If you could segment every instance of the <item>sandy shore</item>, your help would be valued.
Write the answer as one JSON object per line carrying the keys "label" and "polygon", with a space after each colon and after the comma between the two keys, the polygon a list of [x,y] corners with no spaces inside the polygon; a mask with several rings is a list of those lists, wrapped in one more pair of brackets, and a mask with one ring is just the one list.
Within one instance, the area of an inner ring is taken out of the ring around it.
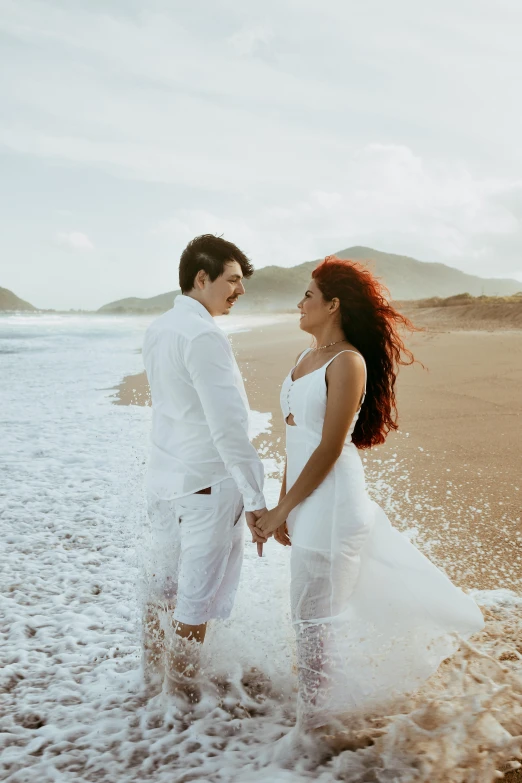
{"label": "sandy shore", "polygon": [[[369,490],[380,488],[375,498],[384,502],[393,522],[402,529],[416,530],[418,543],[459,585],[483,589],[506,588],[520,590],[522,583],[522,528],[520,518],[520,467],[522,463],[522,331],[428,331],[414,335],[408,343],[427,370],[418,365],[401,369],[398,387],[400,431],[389,436],[387,444],[364,454]],[[309,339],[293,320],[232,335],[232,343],[244,377],[252,409],[272,412],[272,430],[269,436],[261,436],[258,443],[265,455],[284,455],[284,425],[279,409],[279,392],[282,380]],[[127,377],[118,388],[116,404],[147,404],[149,396],[145,374]]]}

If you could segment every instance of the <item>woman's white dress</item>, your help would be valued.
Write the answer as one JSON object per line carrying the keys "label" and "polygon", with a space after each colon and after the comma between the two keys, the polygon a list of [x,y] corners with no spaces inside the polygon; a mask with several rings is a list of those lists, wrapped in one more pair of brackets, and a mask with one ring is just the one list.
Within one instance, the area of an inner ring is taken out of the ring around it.
{"label": "woman's white dress", "polygon": [[[361,458],[351,439],[358,416],[357,412],[350,427],[341,455],[323,482],[291,512],[287,521],[291,543],[291,613],[297,636],[297,656],[299,679],[299,703],[302,716],[309,725],[320,725],[333,716],[368,706],[414,689],[437,669],[441,661],[453,653],[458,643],[452,633],[467,638],[483,628],[482,614],[473,599],[451,583],[449,579],[412,545],[408,538],[393,528],[382,509],[368,497]],[[294,381],[290,372],[282,385],[281,404],[285,421],[291,413],[296,425],[286,425],[287,473],[287,490],[293,485],[321,439],[327,399],[325,372],[334,357],[322,367]]]}

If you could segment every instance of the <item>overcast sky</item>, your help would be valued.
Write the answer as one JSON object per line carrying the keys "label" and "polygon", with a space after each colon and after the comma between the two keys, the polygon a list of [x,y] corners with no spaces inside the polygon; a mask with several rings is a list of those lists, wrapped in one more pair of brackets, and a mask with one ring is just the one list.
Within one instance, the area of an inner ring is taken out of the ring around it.
{"label": "overcast sky", "polygon": [[255,3],[225,0],[0,0],[0,284],[40,307],[93,308],[125,296],[151,296],[177,287],[177,260],[188,239],[210,231],[238,243],[259,268],[271,263],[289,266],[356,244],[445,263],[474,274],[522,278],[522,56],[521,52],[522,4],[519,0],[439,0],[434,4],[409,0],[265,0]]}

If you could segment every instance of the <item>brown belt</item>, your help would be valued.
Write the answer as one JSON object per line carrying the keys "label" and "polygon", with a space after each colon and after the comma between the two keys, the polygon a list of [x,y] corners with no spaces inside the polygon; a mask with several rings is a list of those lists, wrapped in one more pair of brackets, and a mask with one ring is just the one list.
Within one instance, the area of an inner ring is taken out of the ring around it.
{"label": "brown belt", "polygon": [[207,487],[196,492],[193,494],[211,494],[212,489],[210,488],[212,487]]}

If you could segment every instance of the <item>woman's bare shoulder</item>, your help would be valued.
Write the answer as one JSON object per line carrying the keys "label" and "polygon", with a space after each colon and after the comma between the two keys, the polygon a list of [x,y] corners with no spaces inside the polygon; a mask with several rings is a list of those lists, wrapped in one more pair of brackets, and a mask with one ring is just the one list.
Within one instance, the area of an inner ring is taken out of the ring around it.
{"label": "woman's bare shoulder", "polygon": [[331,378],[340,377],[345,377],[348,375],[353,378],[365,378],[365,362],[362,354],[354,349],[344,349],[338,353],[330,363],[327,369],[327,373]]}

